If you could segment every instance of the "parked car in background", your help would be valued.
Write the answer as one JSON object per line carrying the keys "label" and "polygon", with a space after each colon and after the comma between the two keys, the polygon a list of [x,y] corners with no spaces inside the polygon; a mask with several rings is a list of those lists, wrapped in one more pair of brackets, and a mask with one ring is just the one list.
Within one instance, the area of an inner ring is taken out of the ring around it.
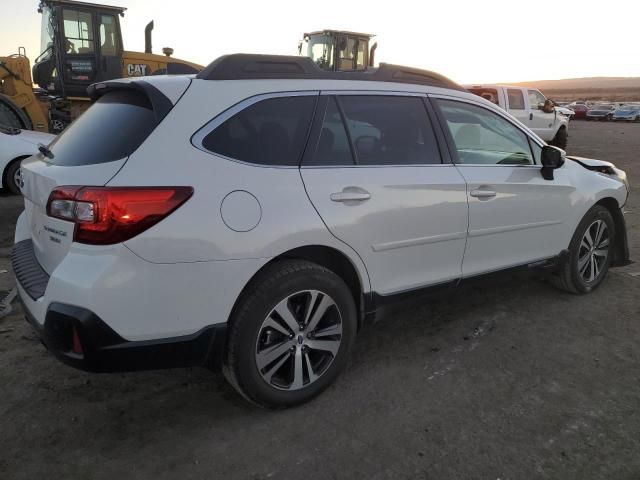
{"label": "parked car in background", "polygon": [[20,194],[20,162],[24,159],[34,154],[38,153],[38,144],[48,145],[56,136],[40,132],[25,130],[7,126],[0,124],[0,171],[3,188],[14,194]]}
{"label": "parked car in background", "polygon": [[612,104],[602,104],[600,105],[596,105],[592,107],[587,111],[586,118],[588,120],[601,120],[608,121],[612,119],[616,106]]}
{"label": "parked car in background", "polygon": [[573,119],[586,119],[587,111],[588,113],[589,108],[587,105],[583,104],[576,104],[566,107],[570,109],[574,112]]}
{"label": "parked car in background", "polygon": [[575,115],[575,111],[569,108],[562,106],[560,106],[556,104],[554,107],[556,111],[557,112],[562,115],[566,116],[570,120]]}
{"label": "parked car in background", "polygon": [[549,100],[537,89],[513,86],[493,85],[466,85],[465,88],[470,92],[488,100],[507,111],[551,145],[566,148],[568,136],[569,116],[558,114],[554,107],[553,102]]}
{"label": "parked car in background", "polygon": [[94,103],[45,150],[22,164],[25,209],[17,221],[12,261],[27,318],[53,354],[67,364],[96,372],[197,365],[221,367],[229,382],[246,398],[261,406],[282,407],[306,402],[331,384],[344,368],[358,330],[390,304],[429,288],[515,267],[545,267],[558,287],[579,295],[592,291],[605,280],[609,267],[629,262],[623,208],[629,192],[625,173],[607,162],[565,156],[565,151],[548,145],[505,111],[436,73],[391,65],[348,75],[321,70],[309,57],[230,55],[217,59],[196,76],[156,76],[99,83],[88,90]]}
{"label": "parked car in background", "polygon": [[640,105],[634,104],[628,104],[618,108],[614,111],[612,119],[615,121],[621,121],[619,120],[628,121],[633,121],[640,122]]}

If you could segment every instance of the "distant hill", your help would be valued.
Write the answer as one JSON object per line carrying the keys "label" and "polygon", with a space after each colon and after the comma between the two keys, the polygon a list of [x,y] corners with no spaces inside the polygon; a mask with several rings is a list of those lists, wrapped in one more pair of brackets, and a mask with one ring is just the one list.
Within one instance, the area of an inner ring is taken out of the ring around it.
{"label": "distant hill", "polygon": [[640,77],[589,77],[587,78],[581,78],[554,80],[543,80],[513,83],[509,84],[521,86],[528,86],[540,89],[546,96],[558,101],[567,100],[599,100],[622,101],[636,101],[640,100]]}
{"label": "distant hill", "polygon": [[595,88],[602,89],[633,88],[640,88],[640,77],[588,77],[586,78],[579,78],[555,80],[543,80],[524,82],[513,83],[513,85],[526,86],[533,86],[540,89],[552,89],[556,90],[561,89],[591,89]]}

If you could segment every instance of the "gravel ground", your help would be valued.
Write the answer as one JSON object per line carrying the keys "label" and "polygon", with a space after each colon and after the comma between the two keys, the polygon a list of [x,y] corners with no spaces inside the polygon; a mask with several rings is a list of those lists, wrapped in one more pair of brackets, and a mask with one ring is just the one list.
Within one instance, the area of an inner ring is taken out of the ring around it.
{"label": "gravel ground", "polygon": [[[62,365],[44,350],[18,311],[0,320],[0,479],[224,478],[347,479],[353,478],[490,479],[640,479],[640,302],[640,268],[637,264],[613,270],[604,285],[589,296],[562,294],[532,273],[506,277],[502,282],[464,287],[421,305],[400,311],[360,333],[350,365],[337,382],[315,401],[295,409],[273,412],[250,407],[226,384],[222,376],[199,368],[122,374],[87,374]],[[568,153],[613,161],[628,172],[632,182],[640,177],[640,124],[572,123]],[[16,197],[0,196],[0,271],[7,268],[13,225],[21,207]],[[627,219],[633,258],[640,259],[640,196],[636,189],[629,198]],[[0,291],[11,287],[11,273],[0,273]]]}

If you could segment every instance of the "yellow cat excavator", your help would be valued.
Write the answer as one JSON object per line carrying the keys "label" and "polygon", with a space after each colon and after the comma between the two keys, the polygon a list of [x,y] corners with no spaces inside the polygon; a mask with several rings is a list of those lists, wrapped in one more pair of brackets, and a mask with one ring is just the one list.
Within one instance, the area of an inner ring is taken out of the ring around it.
{"label": "yellow cat excavator", "polygon": [[0,58],[0,123],[12,127],[58,133],[90,105],[86,90],[90,84],[111,79],[147,75],[196,73],[202,69],[201,65],[173,58],[172,48],[163,48],[163,55],[152,54],[152,37],[153,21],[145,29],[145,53],[124,51],[119,19],[124,16],[125,8],[70,0],[41,0],[38,9],[42,15],[41,52],[35,61],[32,70],[24,48],[20,48],[17,54]]}

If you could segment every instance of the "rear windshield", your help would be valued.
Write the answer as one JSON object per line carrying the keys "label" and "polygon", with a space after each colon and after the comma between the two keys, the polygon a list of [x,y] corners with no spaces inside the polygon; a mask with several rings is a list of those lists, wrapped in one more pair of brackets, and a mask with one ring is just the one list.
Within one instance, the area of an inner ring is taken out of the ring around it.
{"label": "rear windshield", "polygon": [[75,166],[104,163],[125,158],[135,151],[153,130],[157,122],[151,105],[145,95],[139,92],[123,90],[106,93],[56,138],[49,147],[54,156],[50,163],[65,166]]}

